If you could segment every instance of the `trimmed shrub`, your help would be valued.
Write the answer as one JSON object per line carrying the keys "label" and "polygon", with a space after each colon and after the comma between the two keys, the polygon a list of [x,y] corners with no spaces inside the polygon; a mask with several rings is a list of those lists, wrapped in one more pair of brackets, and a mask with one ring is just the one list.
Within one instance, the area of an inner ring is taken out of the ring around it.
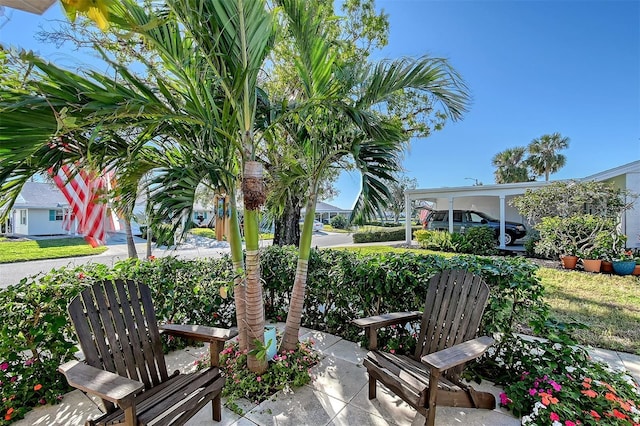
{"label": "trimmed shrub", "polygon": [[331,226],[336,229],[347,229],[348,227],[348,221],[346,217],[342,215],[338,215],[334,217],[330,220],[330,222]]}
{"label": "trimmed shrub", "polygon": [[[353,242],[356,243],[383,242],[386,241],[399,241],[405,239],[405,227],[395,227],[387,229],[374,231],[361,232],[353,233]],[[422,227],[412,227],[412,232],[418,231]]]}

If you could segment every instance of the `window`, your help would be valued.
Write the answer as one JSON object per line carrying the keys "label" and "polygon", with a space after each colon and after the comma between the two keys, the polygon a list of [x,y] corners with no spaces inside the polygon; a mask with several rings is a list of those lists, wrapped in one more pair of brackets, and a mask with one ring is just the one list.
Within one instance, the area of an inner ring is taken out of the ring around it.
{"label": "window", "polygon": [[27,210],[20,210],[19,216],[19,220],[21,225],[26,225],[27,223]]}
{"label": "window", "polygon": [[462,212],[460,211],[454,211],[453,214],[453,221],[456,222],[462,222]]}
{"label": "window", "polygon": [[60,210],[49,210],[49,221],[62,221],[64,217],[64,214],[62,209],[58,209]]}
{"label": "window", "polygon": [[470,215],[470,222],[479,223],[483,223],[481,222],[485,219],[483,217],[476,213],[475,212],[471,212]]}

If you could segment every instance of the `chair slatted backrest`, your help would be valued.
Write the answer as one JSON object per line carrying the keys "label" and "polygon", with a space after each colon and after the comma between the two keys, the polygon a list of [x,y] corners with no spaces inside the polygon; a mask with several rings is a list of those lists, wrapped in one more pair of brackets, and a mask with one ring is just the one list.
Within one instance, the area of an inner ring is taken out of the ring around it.
{"label": "chair slatted backrest", "polygon": [[144,383],[146,390],[165,381],[168,377],[160,336],[148,286],[130,281],[115,280],[99,282],[84,290],[70,303],[68,309],[87,364],[91,366],[112,372]]}
{"label": "chair slatted backrest", "polygon": [[[418,342],[415,354],[416,359],[428,354],[447,348],[459,343],[472,339],[476,336],[489,295],[489,287],[480,276],[461,270],[446,270],[432,277],[429,282]],[[444,376],[452,380],[457,380],[463,368],[461,367],[445,372]]]}

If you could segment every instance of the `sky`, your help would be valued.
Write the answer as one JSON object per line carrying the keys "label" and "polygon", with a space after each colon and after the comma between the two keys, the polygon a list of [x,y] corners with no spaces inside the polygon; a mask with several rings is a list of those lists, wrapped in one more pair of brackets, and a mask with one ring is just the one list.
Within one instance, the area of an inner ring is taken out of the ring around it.
{"label": "sky", "polygon": [[[494,183],[492,157],[505,149],[527,145],[535,138],[556,132],[570,139],[569,148],[561,152],[568,158],[565,167],[550,176],[552,180],[584,177],[640,159],[640,1],[608,0],[603,1],[575,0],[536,1],[522,0],[485,1],[377,0],[376,5],[390,16],[389,45],[371,55],[373,60],[429,55],[446,59],[462,76],[469,87],[472,100],[469,110],[460,121],[447,123],[444,129],[425,138],[413,140],[403,162],[406,175],[417,179],[419,188],[453,187],[471,185],[477,181],[487,184]],[[0,17],[0,41],[4,44],[31,49],[59,65],[74,68],[88,59],[67,48],[40,44],[33,38],[40,25],[49,28],[55,26],[51,21],[64,19],[58,4],[41,16],[5,9],[5,17]],[[327,202],[340,208],[351,209],[361,186],[357,172],[343,173],[336,185],[341,195]]]}

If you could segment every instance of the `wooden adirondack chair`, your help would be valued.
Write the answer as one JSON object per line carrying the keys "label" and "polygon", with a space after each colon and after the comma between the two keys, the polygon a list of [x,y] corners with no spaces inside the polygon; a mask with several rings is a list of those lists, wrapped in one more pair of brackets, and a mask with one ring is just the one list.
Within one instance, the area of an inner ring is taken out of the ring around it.
{"label": "wooden adirondack chair", "polygon": [[146,425],[155,420],[154,425],[182,425],[211,400],[214,420],[221,421],[221,408],[220,393],[225,382],[217,366],[219,353],[226,340],[237,334],[225,329],[198,326],[168,325],[162,327],[164,332],[211,343],[211,368],[190,374],[182,374],[178,371],[168,375],[149,287],[129,281],[116,280],[97,283],[81,292],[70,304],[68,309],[87,364],[71,360],[60,366],[59,371],[64,374],[70,385],[102,398],[107,412],[97,420],[87,421],[86,425]]}
{"label": "wooden adirondack chair", "polygon": [[[495,341],[487,336],[475,338],[489,294],[489,288],[481,277],[458,270],[439,273],[429,281],[424,313],[415,311],[382,315],[354,320],[355,324],[365,329],[369,340],[369,351],[363,363],[369,375],[369,399],[376,398],[376,381],[379,381],[426,417],[425,425],[434,426],[436,405],[447,406],[495,409],[495,397],[489,393],[476,391],[461,382],[460,377],[464,363],[481,356]],[[412,357],[395,355],[377,350],[377,330],[382,327],[414,321],[421,318],[420,332],[415,353]]]}

